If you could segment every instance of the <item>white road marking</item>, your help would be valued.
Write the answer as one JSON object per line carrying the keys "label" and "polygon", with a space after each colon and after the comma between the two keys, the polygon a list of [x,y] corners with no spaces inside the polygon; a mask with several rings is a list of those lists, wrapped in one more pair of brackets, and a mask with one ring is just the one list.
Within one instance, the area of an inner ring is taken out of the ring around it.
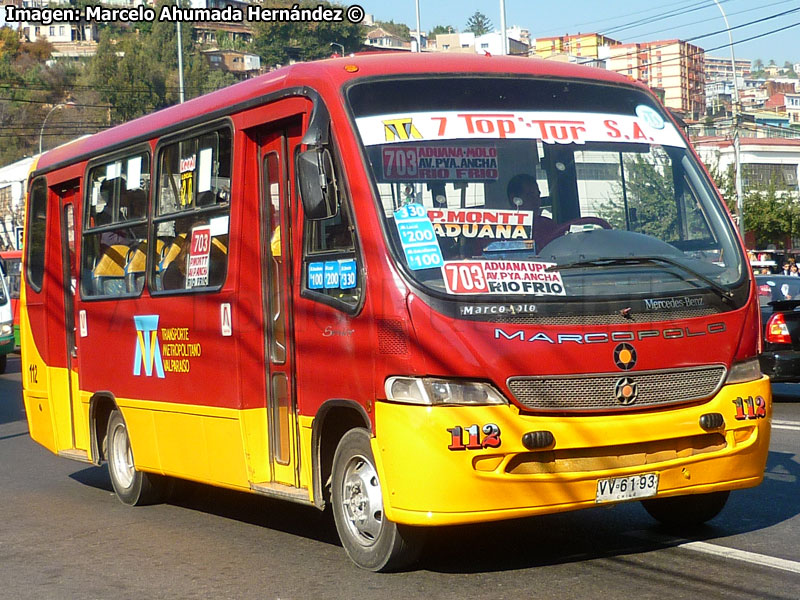
{"label": "white road marking", "polygon": [[794,431],[800,431],[800,422],[792,421],[778,420],[772,419],[772,428],[776,429],[780,429]]}
{"label": "white road marking", "polygon": [[770,556],[731,548],[705,542],[699,542],[685,541],[680,538],[671,538],[659,535],[646,531],[633,531],[628,535],[649,541],[653,541],[679,548],[683,548],[697,552],[763,566],[800,574],[800,562]]}

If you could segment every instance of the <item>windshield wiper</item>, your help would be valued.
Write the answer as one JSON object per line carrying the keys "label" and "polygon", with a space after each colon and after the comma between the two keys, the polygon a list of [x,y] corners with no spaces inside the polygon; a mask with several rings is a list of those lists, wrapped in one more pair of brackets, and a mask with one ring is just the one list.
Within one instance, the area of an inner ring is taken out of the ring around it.
{"label": "windshield wiper", "polygon": [[705,283],[723,300],[730,301],[733,297],[733,293],[712,279],[683,263],[672,258],[661,256],[632,256],[628,257],[610,257],[570,262],[549,267],[547,271],[561,271],[575,268],[592,267],[651,264],[663,263],[680,268]]}

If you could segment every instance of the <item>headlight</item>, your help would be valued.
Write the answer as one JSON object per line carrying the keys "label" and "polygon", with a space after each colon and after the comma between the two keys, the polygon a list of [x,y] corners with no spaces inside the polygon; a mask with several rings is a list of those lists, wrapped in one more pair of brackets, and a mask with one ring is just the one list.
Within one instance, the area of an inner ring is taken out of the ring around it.
{"label": "headlight", "polygon": [[726,380],[726,384],[732,384],[743,383],[760,379],[762,375],[758,359],[754,358],[739,362],[732,365]]}
{"label": "headlight", "polygon": [[4,323],[0,325],[0,335],[9,335],[13,333],[13,327],[12,323]]}
{"label": "headlight", "polygon": [[385,384],[386,399],[397,402],[430,406],[435,405],[498,405],[507,404],[506,398],[491,385],[486,383],[430,378],[396,377],[390,377]]}

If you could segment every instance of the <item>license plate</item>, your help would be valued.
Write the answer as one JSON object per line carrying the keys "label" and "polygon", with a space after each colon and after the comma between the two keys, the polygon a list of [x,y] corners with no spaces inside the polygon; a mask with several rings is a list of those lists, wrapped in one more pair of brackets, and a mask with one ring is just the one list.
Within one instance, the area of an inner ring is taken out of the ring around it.
{"label": "license plate", "polygon": [[634,499],[645,498],[653,496],[657,494],[659,476],[658,473],[646,473],[626,477],[603,479],[597,480],[596,499],[596,503],[614,502]]}

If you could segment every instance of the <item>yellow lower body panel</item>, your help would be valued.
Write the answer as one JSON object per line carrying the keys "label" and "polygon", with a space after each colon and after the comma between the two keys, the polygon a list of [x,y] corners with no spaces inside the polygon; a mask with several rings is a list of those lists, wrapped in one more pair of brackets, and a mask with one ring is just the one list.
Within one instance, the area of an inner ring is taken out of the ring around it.
{"label": "yellow lower body panel", "polygon": [[32,439],[54,453],[58,451],[56,444],[55,427],[53,421],[50,399],[44,395],[36,395],[25,391],[23,395],[29,431]]}
{"label": "yellow lower body panel", "polygon": [[268,453],[265,427],[260,424],[266,422],[266,410],[241,411],[233,409],[122,399],[117,398],[117,403],[127,423],[135,465],[139,469],[235,489],[250,490],[250,482],[268,478]]}
{"label": "yellow lower body panel", "polygon": [[[648,473],[659,473],[658,497],[751,487],[761,483],[768,453],[771,412],[771,393],[768,377],[757,381],[724,387],[713,400],[698,406],[643,413],[585,417],[525,416],[512,406],[472,407],[423,407],[377,402],[375,406],[375,433],[373,449],[382,486],[386,516],[395,522],[413,525],[443,525],[497,520],[594,507],[598,479]],[[556,443],[546,450],[530,451],[522,443],[523,434],[536,431],[551,431]],[[699,424],[701,415],[720,412],[726,424],[718,430],[704,431]],[[746,398],[763,399],[763,406],[748,410]],[[744,408],[737,407],[737,398],[745,399]]]}

